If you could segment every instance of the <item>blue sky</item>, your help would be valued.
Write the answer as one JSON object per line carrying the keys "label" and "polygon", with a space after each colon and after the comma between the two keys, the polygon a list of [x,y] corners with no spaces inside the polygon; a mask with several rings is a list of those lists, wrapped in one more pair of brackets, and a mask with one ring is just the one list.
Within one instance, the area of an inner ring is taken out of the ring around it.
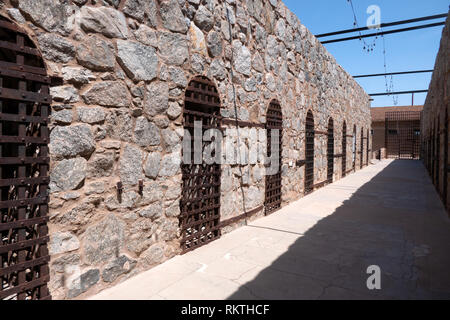
{"label": "blue sky", "polygon": [[[440,42],[443,26],[389,35],[385,35],[387,67],[387,72],[391,72],[428,69],[433,69]],[[350,4],[347,0],[316,0],[312,1],[298,0],[284,0],[285,5],[298,16],[302,23],[314,34],[318,34],[353,28],[353,15]],[[365,26],[369,15],[365,12],[370,5],[378,5],[381,9],[381,22],[385,23],[444,13],[448,12],[450,0],[352,0],[360,27]],[[359,40],[348,41],[337,43],[325,44],[325,46],[343,68],[352,75],[363,74],[384,73],[382,39],[378,38],[373,52],[369,53],[363,51],[363,47]],[[424,74],[402,75],[394,76],[394,91],[418,90],[427,89],[431,78],[431,73]],[[383,76],[375,78],[361,78],[357,80],[367,93],[386,92],[385,80]],[[389,96],[374,97],[372,107],[394,106],[393,97]],[[398,95],[398,106],[411,105],[411,95]],[[414,105],[424,104],[426,93],[415,94]],[[442,19],[404,25],[384,29],[402,28],[441,21]],[[354,33],[327,38],[328,39],[358,35]],[[374,38],[367,38],[367,42],[372,43]]]}

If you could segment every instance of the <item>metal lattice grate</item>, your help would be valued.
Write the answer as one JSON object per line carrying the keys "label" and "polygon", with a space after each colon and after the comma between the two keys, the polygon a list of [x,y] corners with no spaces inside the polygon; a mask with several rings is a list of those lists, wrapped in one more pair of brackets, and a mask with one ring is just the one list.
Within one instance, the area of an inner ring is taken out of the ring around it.
{"label": "metal lattice grate", "polygon": [[305,127],[306,142],[305,153],[305,160],[306,158],[305,167],[305,194],[308,194],[312,192],[314,188],[314,145],[315,137],[314,120],[312,112],[308,111],[306,118]]}
{"label": "metal lattice grate", "polygon": [[449,121],[448,117],[448,113],[447,108],[445,112],[444,127],[444,132],[443,130],[444,138],[444,161],[443,163],[444,167],[443,188],[443,200],[444,204],[448,211],[448,166],[449,168],[448,161],[448,152],[449,144],[448,133],[449,135],[448,128],[448,121]]}
{"label": "metal lattice grate", "polygon": [[50,78],[46,76],[46,70],[39,52],[27,35],[7,19],[0,16],[0,165],[0,208],[1,212],[0,231],[1,236],[0,255],[0,299],[15,299],[19,300],[32,299],[50,299],[47,283],[49,279],[47,243],[49,239],[47,226],[48,198],[47,189],[49,180],[48,175],[49,160],[48,153],[49,132],[47,127],[50,101],[49,90]]}
{"label": "metal lattice grate", "polygon": [[282,176],[281,172],[282,160],[282,136],[283,132],[282,127],[282,112],[280,104],[275,100],[270,103],[267,113],[266,121],[267,137],[267,147],[268,155],[271,156],[271,148],[272,130],[279,130],[279,165],[278,172],[273,175],[266,175],[265,182],[266,191],[265,192],[265,214],[267,215],[272,213],[281,208],[282,196]]}
{"label": "metal lattice grate", "polygon": [[364,133],[363,128],[361,128],[361,132],[360,145],[360,169],[362,169],[364,164],[363,157],[364,159]]}
{"label": "metal lattice grate", "polygon": [[441,156],[440,149],[440,134],[441,136],[440,127],[440,123],[439,118],[438,116],[437,123],[437,130],[436,149],[436,176],[435,181],[436,181],[435,185],[438,192],[440,195],[440,154]]}
{"label": "metal lattice grate", "polygon": [[342,177],[345,177],[346,175],[346,171],[347,153],[347,127],[345,121],[343,125],[342,140],[342,164],[341,162],[342,170]]}
{"label": "metal lattice grate", "polygon": [[334,123],[332,118],[331,117],[328,124],[327,149],[327,181],[328,183],[332,183],[333,181],[334,167]]}
{"label": "metal lattice grate", "polygon": [[370,165],[369,164],[369,152],[370,136],[370,131],[371,130],[367,129],[367,133],[366,148],[366,166]]}
{"label": "metal lattice grate", "polygon": [[357,131],[356,126],[355,124],[353,131],[352,142],[352,170],[355,171],[356,169],[356,163],[357,149],[356,147],[357,143],[356,139],[357,135]]}
{"label": "metal lattice grate", "polygon": [[[194,145],[194,125],[196,121],[202,122],[202,135],[210,128],[220,128],[221,124],[219,95],[215,86],[207,77],[196,77],[190,82],[185,95],[184,118],[184,127],[191,135],[190,147],[191,157],[191,163],[182,163],[182,197],[180,201],[180,208],[181,214],[179,220],[181,231],[181,246],[183,253],[187,252],[204,245],[220,237],[220,196],[221,168],[219,163],[207,164],[203,158],[200,164],[195,164]],[[203,142],[202,151],[206,146],[207,142]],[[188,151],[183,148],[183,154]]]}
{"label": "metal lattice grate", "polygon": [[385,120],[387,157],[395,159],[418,159],[420,155],[420,130],[421,112],[415,111],[398,111],[394,112],[386,112]]}

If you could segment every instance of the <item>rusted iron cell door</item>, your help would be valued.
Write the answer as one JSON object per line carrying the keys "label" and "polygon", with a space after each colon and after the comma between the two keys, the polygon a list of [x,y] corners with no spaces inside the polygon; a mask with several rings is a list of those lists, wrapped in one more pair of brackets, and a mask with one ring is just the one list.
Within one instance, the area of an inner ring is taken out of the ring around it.
{"label": "rusted iron cell door", "polygon": [[352,139],[352,168],[355,172],[356,168],[356,158],[357,150],[356,146],[357,142],[356,140],[357,134],[356,124],[354,127]]}
{"label": "rusted iron cell door", "polygon": [[333,181],[334,167],[334,123],[332,118],[330,118],[329,121],[328,125],[327,146],[327,183],[332,183]]}
{"label": "rusted iron cell door", "polygon": [[369,164],[369,154],[370,146],[369,148],[370,142],[370,131],[371,130],[367,129],[367,133],[366,148],[366,166],[370,165]]}
{"label": "rusted iron cell door", "polygon": [[444,164],[443,173],[444,171],[443,184],[443,200],[444,204],[448,211],[448,171],[449,167],[448,160],[448,152],[449,144],[448,133],[449,135],[448,128],[449,130],[448,121],[449,121],[448,116],[448,112],[447,108],[445,112],[444,125],[444,132],[443,130],[444,138],[444,145],[443,143],[444,151],[444,161],[443,166]]}
{"label": "rusted iron cell door", "polygon": [[306,118],[305,127],[306,142],[305,151],[305,194],[308,194],[312,192],[314,187],[314,145],[315,137],[314,120],[312,112],[308,111]]}
{"label": "rusted iron cell door", "polygon": [[345,177],[346,175],[347,150],[347,128],[346,123],[344,120],[342,135],[342,160],[341,164],[342,168],[342,177]]}
{"label": "rusted iron cell door", "polygon": [[441,154],[440,149],[441,151],[440,144],[440,138],[441,134],[440,129],[440,118],[439,115],[436,121],[437,123],[437,130],[436,137],[437,135],[436,142],[436,160],[435,179],[435,185],[438,192],[440,195],[440,158]]}
{"label": "rusted iron cell door", "polygon": [[[272,158],[272,135],[278,130],[279,139],[278,140],[278,169],[276,173],[271,175],[266,174],[265,183],[265,214],[267,215],[272,213],[281,208],[282,196],[282,174],[281,170],[282,164],[282,133],[283,135],[282,126],[282,112],[280,104],[275,100],[270,103],[267,113],[266,120],[267,142],[267,148],[268,156]],[[266,165],[270,167],[270,164]]]}
{"label": "rusted iron cell door", "polygon": [[0,209],[1,213],[0,228],[0,299],[10,300],[51,299],[47,285],[49,278],[48,229],[46,224],[48,220],[48,171],[49,167],[48,148],[49,132],[47,127],[50,102],[49,89],[50,80],[47,76],[44,63],[37,48],[26,34],[9,20],[0,16]]}
{"label": "rusted iron cell door", "polygon": [[431,172],[430,174],[433,184],[435,183],[434,177],[435,179],[435,159],[436,161],[435,154],[435,144],[436,146],[435,139],[435,126],[434,121],[433,121],[431,137]]}
{"label": "rusted iron cell door", "polygon": [[[208,129],[220,129],[221,125],[219,94],[213,82],[205,77],[196,77],[190,82],[185,94],[184,117],[184,123],[185,135],[183,143],[183,161],[181,165],[182,173],[182,196],[180,202],[180,208],[181,214],[179,220],[181,232],[181,247],[183,254],[206,244],[220,237],[220,202],[221,168],[220,163],[207,164],[203,156],[203,150],[212,143],[203,141],[202,137]],[[194,124],[201,125],[201,137],[194,137]],[[194,143],[194,138],[200,141],[201,145]],[[190,135],[190,142],[188,136],[187,131]]]}
{"label": "rusted iron cell door", "polygon": [[362,169],[364,164],[363,160],[364,156],[364,131],[362,127],[361,129],[361,134],[360,151],[360,169]]}
{"label": "rusted iron cell door", "polygon": [[420,133],[421,112],[411,111],[397,111],[395,112],[387,112],[385,116],[385,133],[387,157],[393,159],[418,159],[420,156]]}

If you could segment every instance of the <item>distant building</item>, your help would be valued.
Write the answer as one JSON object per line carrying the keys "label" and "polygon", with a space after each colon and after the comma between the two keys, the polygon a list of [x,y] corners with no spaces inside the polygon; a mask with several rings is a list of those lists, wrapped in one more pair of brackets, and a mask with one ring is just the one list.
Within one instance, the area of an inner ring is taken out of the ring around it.
{"label": "distant building", "polygon": [[371,108],[373,149],[372,147],[373,157],[378,158],[419,158],[420,152],[420,126],[421,112],[424,106],[400,106],[396,107],[381,107]]}

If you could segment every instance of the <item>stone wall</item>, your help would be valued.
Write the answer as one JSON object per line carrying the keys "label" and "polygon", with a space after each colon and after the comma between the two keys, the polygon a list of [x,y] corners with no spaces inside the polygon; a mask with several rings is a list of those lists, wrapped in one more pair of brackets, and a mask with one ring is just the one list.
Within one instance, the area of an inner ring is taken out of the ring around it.
{"label": "stone wall", "polygon": [[[361,127],[365,136],[371,124],[369,97],[281,1],[273,0],[220,1],[216,0],[60,0],[8,0],[1,3],[0,13],[13,19],[26,30],[42,52],[49,74],[62,77],[64,85],[52,88],[52,105],[50,211],[51,293],[55,299],[83,298],[171,258],[180,252],[178,223],[181,176],[180,168],[184,93],[190,79],[197,75],[204,75],[215,82],[221,98],[222,115],[227,118],[234,118],[236,102],[238,120],[259,124],[265,124],[265,112],[273,98],[279,101],[283,114],[282,205],[304,196],[304,166],[296,167],[296,161],[305,158],[305,120],[308,109],[313,111],[316,130],[326,132],[329,118],[333,117],[335,132],[335,154],[342,153],[342,127],[345,120],[349,136],[357,126],[357,148],[359,152]],[[243,214],[242,189],[248,211],[264,205],[265,182],[261,164],[222,165],[222,214],[223,220]],[[326,135],[315,135],[315,184],[327,180]],[[247,145],[256,140],[264,144],[265,137],[249,129]],[[335,158],[334,180],[341,179],[341,158]],[[352,168],[351,138],[347,138],[347,169]],[[116,185],[120,180],[123,184],[123,192],[119,200]],[[141,195],[138,188],[138,180],[145,182]],[[360,161],[358,154],[356,166],[358,170]]]}
{"label": "stone wall", "polygon": [[[434,176],[433,181],[449,212],[450,197],[448,187],[445,191],[445,179],[448,186],[448,175],[446,174],[448,163],[448,155],[447,158],[447,163],[445,163],[445,153],[449,154],[449,144],[445,145],[445,135],[448,135],[448,126],[445,131],[446,114],[450,113],[449,104],[449,100],[450,84],[449,80],[450,68],[449,58],[450,52],[450,36],[449,32],[450,26],[450,17],[448,17],[442,35],[439,51],[436,60],[433,74],[423,111],[422,122],[422,157],[431,174],[433,163],[428,160],[430,155],[428,151],[428,146],[432,143],[431,139],[434,131],[434,145],[437,146],[437,136],[440,135],[440,155],[435,154],[437,149],[435,146],[435,153],[431,157],[439,158],[439,169]],[[439,127],[440,133],[436,132]],[[447,126],[448,124],[448,116],[447,118]]]}

